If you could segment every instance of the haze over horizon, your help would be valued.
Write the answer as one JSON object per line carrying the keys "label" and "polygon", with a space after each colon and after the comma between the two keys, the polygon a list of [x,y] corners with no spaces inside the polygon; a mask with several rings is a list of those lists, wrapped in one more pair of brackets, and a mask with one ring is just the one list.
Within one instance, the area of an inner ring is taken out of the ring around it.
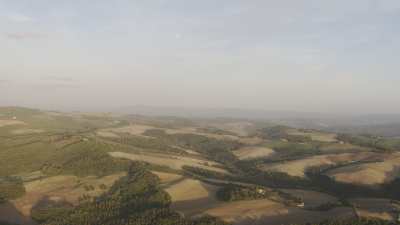
{"label": "haze over horizon", "polygon": [[398,63],[400,48],[400,1],[388,0],[318,1],[314,0],[284,1],[259,0],[249,1],[237,0],[205,1],[163,0],[135,0],[97,1],[59,0],[21,1],[0,0],[0,105],[16,105],[50,109],[87,110],[114,108],[137,105],[174,106],[193,108],[228,108],[278,110],[306,112],[367,114],[371,113],[400,114],[400,80]]}

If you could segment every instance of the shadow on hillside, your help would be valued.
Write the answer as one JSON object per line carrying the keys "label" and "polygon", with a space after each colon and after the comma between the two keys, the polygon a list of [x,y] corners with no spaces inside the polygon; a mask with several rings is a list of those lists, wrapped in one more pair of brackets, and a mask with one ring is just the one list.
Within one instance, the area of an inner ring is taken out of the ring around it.
{"label": "shadow on hillside", "polygon": [[172,208],[177,211],[182,213],[187,217],[196,216],[194,215],[200,214],[207,210],[215,207],[222,203],[216,200],[215,200],[208,198],[203,198],[201,199],[191,200],[174,202],[172,205]]}
{"label": "shadow on hillside", "polygon": [[273,225],[280,224],[282,225],[299,224],[318,223],[330,219],[334,220],[337,219],[355,218],[356,216],[354,212],[351,208],[339,208],[333,209],[329,211],[309,211],[296,208],[288,208],[286,213],[278,213],[275,215],[270,215],[255,217],[241,217],[236,219],[235,224],[238,225]]}
{"label": "shadow on hillside", "polygon": [[385,178],[384,183],[388,184],[389,183],[394,182],[392,181],[399,177],[400,170],[400,166],[394,166],[394,168],[390,171],[386,172],[384,176],[385,176]]}
{"label": "shadow on hillside", "polygon": [[27,225],[36,225],[37,223],[33,221],[30,217],[24,216],[12,203],[6,202],[8,203],[0,204],[0,225],[3,222],[10,224]]}

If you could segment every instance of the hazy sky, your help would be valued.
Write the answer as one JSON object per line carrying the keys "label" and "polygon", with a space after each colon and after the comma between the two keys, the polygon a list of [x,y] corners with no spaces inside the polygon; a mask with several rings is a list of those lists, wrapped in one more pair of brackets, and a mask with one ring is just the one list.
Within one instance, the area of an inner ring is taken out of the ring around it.
{"label": "hazy sky", "polygon": [[391,113],[400,113],[400,0],[181,0],[0,0],[0,105],[23,105],[37,107],[68,109],[88,109],[111,108],[140,104],[162,106],[212,107],[225,107],[324,112]]}

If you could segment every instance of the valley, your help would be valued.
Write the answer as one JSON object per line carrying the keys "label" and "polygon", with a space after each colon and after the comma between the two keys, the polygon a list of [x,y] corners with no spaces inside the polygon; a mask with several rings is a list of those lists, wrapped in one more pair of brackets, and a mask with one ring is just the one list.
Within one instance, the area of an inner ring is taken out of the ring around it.
{"label": "valley", "polygon": [[[153,221],[178,220],[185,224],[228,224],[246,225],[261,224],[281,225],[316,223],[335,218],[365,218],[395,221],[400,213],[400,196],[397,191],[400,187],[399,170],[400,157],[395,140],[374,137],[348,138],[336,133],[306,129],[299,129],[274,124],[266,125],[260,121],[240,120],[235,121],[173,118],[124,115],[51,112],[17,107],[2,107],[0,113],[0,221],[11,224],[28,225],[48,225],[69,224],[73,221],[90,221],[94,224],[118,224],[112,215],[117,214],[127,220],[146,221],[141,215],[117,213],[128,211],[126,204],[155,216]],[[128,193],[147,204],[145,208],[141,208],[130,198],[122,197]],[[78,216],[83,211],[87,212],[87,218]]]}

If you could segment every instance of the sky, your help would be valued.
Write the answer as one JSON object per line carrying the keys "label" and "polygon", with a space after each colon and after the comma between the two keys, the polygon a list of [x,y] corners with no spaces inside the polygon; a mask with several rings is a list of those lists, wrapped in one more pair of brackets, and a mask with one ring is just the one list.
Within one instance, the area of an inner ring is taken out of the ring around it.
{"label": "sky", "polygon": [[0,0],[0,105],[15,105],[39,108],[69,110],[103,110],[136,105],[192,107],[199,108],[233,108],[335,113],[400,113],[400,0],[200,0],[95,0]]}

